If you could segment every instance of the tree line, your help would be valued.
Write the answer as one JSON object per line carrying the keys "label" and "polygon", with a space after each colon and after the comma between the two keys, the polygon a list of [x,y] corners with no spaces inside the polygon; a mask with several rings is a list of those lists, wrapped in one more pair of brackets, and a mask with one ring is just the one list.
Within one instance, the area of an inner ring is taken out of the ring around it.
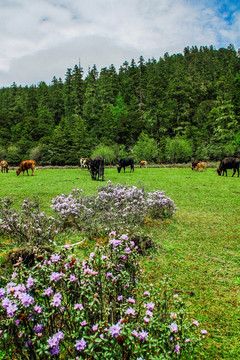
{"label": "tree line", "polygon": [[114,163],[121,157],[131,156],[138,160],[146,160],[150,162],[184,162],[196,158],[207,160],[218,160],[224,156],[239,155],[240,137],[239,123],[240,119],[240,52],[235,50],[232,44],[227,47],[216,50],[213,46],[185,47],[182,54],[165,55],[158,60],[153,58],[145,61],[142,55],[138,61],[124,62],[117,71],[114,65],[98,70],[94,64],[85,77],[80,64],[67,69],[64,80],[54,77],[48,86],[43,80],[38,85],[20,86],[14,83],[9,87],[0,88],[0,159],[5,158],[10,164],[15,165],[29,157],[44,165],[78,165],[80,157],[89,157],[95,154],[103,154],[107,162]]}

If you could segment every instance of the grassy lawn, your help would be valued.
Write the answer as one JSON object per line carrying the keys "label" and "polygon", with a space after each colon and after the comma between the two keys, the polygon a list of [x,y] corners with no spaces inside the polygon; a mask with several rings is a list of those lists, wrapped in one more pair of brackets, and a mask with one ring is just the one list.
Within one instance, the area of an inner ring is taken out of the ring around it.
{"label": "grassy lawn", "polygon": [[[236,177],[219,177],[214,169],[209,168],[206,172],[196,172],[186,168],[161,168],[135,169],[135,173],[130,173],[128,168],[125,173],[118,174],[116,168],[105,169],[105,182],[93,182],[88,171],[77,169],[44,169],[36,171],[34,177],[25,175],[17,177],[15,172],[11,171],[7,174],[0,173],[0,197],[10,196],[18,206],[24,198],[35,195],[39,195],[41,208],[50,214],[51,199],[63,193],[68,193],[74,188],[83,189],[86,195],[94,194],[98,186],[106,184],[109,179],[114,183],[133,185],[140,187],[144,186],[147,191],[164,190],[169,197],[173,199],[178,209],[172,220],[159,221],[150,226],[146,225],[144,230],[154,239],[159,248],[157,252],[149,254],[143,261],[149,281],[157,283],[162,276],[166,275],[175,281],[174,289],[186,300],[190,317],[198,320],[201,324],[201,329],[208,329],[208,334],[202,348],[194,358],[199,359],[240,359],[239,337],[240,319],[239,303],[240,297],[240,218],[239,214],[240,186],[240,179]],[[5,250],[5,245],[2,241],[1,248]]]}

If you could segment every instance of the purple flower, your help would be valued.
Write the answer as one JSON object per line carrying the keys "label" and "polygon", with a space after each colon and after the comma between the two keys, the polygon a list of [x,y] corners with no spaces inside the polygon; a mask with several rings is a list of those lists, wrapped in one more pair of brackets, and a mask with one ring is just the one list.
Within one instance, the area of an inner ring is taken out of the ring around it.
{"label": "purple flower", "polygon": [[201,332],[203,335],[207,334],[207,330],[203,329],[202,328]]}
{"label": "purple flower", "polygon": [[150,319],[148,317],[144,317],[143,320],[146,322],[144,323],[149,323]]}
{"label": "purple flower", "polygon": [[126,301],[132,304],[135,304],[135,299],[134,299],[130,297],[126,300]]}
{"label": "purple flower", "polygon": [[17,272],[13,272],[11,276],[11,279],[14,280],[14,279],[17,275]]}
{"label": "purple flower", "polygon": [[92,329],[94,332],[98,330],[98,326],[100,325],[96,324],[92,326]]}
{"label": "purple flower", "polygon": [[186,341],[186,343],[190,343],[190,339],[188,338],[184,341]]}
{"label": "purple flower", "polygon": [[41,314],[43,310],[44,309],[40,306],[34,306],[34,311],[38,313],[39,314]]}
{"label": "purple flower", "polygon": [[74,282],[77,281],[77,276],[76,278],[75,274],[71,274],[70,277],[70,281]]}
{"label": "purple flower", "polygon": [[11,303],[11,302],[7,297],[2,300],[2,304],[3,308],[7,309],[8,307]]}
{"label": "purple flower", "polygon": [[199,322],[197,320],[193,320],[192,324],[198,327],[199,326]]}
{"label": "purple flower", "polygon": [[34,279],[30,276],[32,275],[30,275],[27,281],[27,288],[30,289],[34,284]]}
{"label": "purple flower", "polygon": [[171,323],[171,325],[169,325],[170,329],[174,332],[177,333],[178,331],[178,327],[176,323]]}
{"label": "purple flower", "polygon": [[54,346],[50,351],[51,356],[53,356],[58,354],[60,350],[59,346]]}
{"label": "purple flower", "polygon": [[152,311],[154,308],[155,304],[153,302],[149,302],[151,303],[144,304],[144,307],[148,308],[147,309]]}
{"label": "purple flower", "polygon": [[112,277],[113,276],[112,272],[107,272],[106,277],[107,278]]}
{"label": "purple flower", "polygon": [[141,331],[138,335],[139,339],[143,341],[147,339],[148,337],[148,332],[144,331]]}
{"label": "purple flower", "polygon": [[128,315],[135,315],[135,310],[132,308],[128,308],[125,313]]}
{"label": "purple flower", "polygon": [[132,334],[134,337],[138,337],[138,332],[135,330],[133,330]]}
{"label": "purple flower", "polygon": [[19,296],[19,298],[21,301],[23,306],[29,307],[32,303],[33,305],[34,299],[31,295],[25,293],[21,293]]}
{"label": "purple flower", "polygon": [[118,324],[114,325],[113,325],[109,328],[109,332],[112,336],[113,337],[117,338],[121,333],[121,326]]}
{"label": "purple flower", "polygon": [[52,262],[56,262],[56,263],[60,261],[61,258],[60,257],[58,254],[55,254],[51,255],[51,260]]}
{"label": "purple flower", "polygon": [[181,345],[177,344],[175,346],[174,352],[177,354],[181,353],[180,352],[180,346]]}
{"label": "purple flower", "polygon": [[86,326],[87,325],[87,321],[83,321],[79,324],[82,326]]}
{"label": "purple flower", "polygon": [[150,292],[148,291],[146,291],[142,294],[145,296],[150,296]]}
{"label": "purple flower", "polygon": [[60,277],[61,274],[57,272],[53,272],[50,277],[50,280],[53,281],[58,281]]}
{"label": "purple flower", "polygon": [[4,288],[0,288],[0,298],[3,298],[5,295],[5,289]]}
{"label": "purple flower", "polygon": [[153,313],[149,310],[146,311],[146,316],[148,316],[152,318],[153,317]]}
{"label": "purple flower", "polygon": [[123,234],[120,238],[124,240],[128,240],[128,236],[125,234]]}
{"label": "purple flower", "polygon": [[17,305],[13,302],[12,304],[11,302],[7,308],[7,313],[10,318],[14,316],[14,314],[18,309]]}
{"label": "purple flower", "polygon": [[121,240],[112,239],[111,241],[110,239],[110,244],[114,246],[115,247],[117,247],[121,245],[122,244]]}
{"label": "purple flower", "polygon": [[53,294],[53,292],[52,287],[48,287],[50,288],[44,289],[44,295],[51,296],[49,295]]}
{"label": "purple flower", "polygon": [[64,338],[64,336],[63,332],[59,331],[58,332],[48,339],[47,342],[49,347],[52,348],[58,345],[60,341]]}
{"label": "purple flower", "polygon": [[85,340],[84,339],[83,337],[81,340],[77,340],[76,344],[75,345],[75,346],[78,351],[82,351],[86,348],[87,344]]}
{"label": "purple flower", "polygon": [[118,301],[122,301],[123,300],[123,296],[121,295],[119,295],[117,299]]}
{"label": "purple flower", "polygon": [[35,333],[41,333],[43,330],[43,325],[42,324],[38,324],[34,326],[33,329]]}
{"label": "purple flower", "polygon": [[61,301],[62,295],[60,293],[56,293],[53,297],[51,305],[53,305],[55,307],[59,307],[61,305]]}
{"label": "purple flower", "polygon": [[78,303],[77,302],[74,306],[74,309],[77,310],[83,310],[84,308],[82,304]]}
{"label": "purple flower", "polygon": [[171,313],[170,316],[170,318],[177,319],[177,314],[175,313]]}

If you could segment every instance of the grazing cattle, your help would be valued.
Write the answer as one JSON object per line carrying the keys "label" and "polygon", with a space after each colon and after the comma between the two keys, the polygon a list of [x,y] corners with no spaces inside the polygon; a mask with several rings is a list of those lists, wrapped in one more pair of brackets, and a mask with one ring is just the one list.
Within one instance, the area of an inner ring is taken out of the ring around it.
{"label": "grazing cattle", "polygon": [[100,177],[102,177],[102,182],[104,179],[104,159],[100,156],[96,156],[90,160],[90,170],[91,176],[93,180],[99,180]]}
{"label": "grazing cattle", "polygon": [[195,171],[198,171],[198,169],[206,170],[207,168],[206,162],[199,162],[195,168]]}
{"label": "grazing cattle", "polygon": [[87,158],[81,158],[80,161],[80,167],[83,168],[87,168],[89,171],[90,167],[90,160]]}
{"label": "grazing cattle", "polygon": [[227,177],[227,169],[233,169],[233,172],[232,177],[233,177],[237,169],[238,176],[239,178],[239,168],[240,160],[239,158],[231,157],[225,157],[220,163],[219,167],[217,168],[217,172],[219,176],[224,176],[224,174],[225,172]]}
{"label": "grazing cattle", "polygon": [[192,170],[195,169],[195,168],[199,162],[198,160],[194,160],[192,163]]}
{"label": "grazing cattle", "polygon": [[124,174],[125,172],[125,168],[126,166],[130,166],[131,168],[130,167],[130,172],[133,171],[134,173],[134,162],[132,158],[126,158],[124,159],[120,159],[119,164],[119,166],[117,168],[119,174],[122,168],[124,169]]}
{"label": "grazing cattle", "polygon": [[17,177],[22,171],[24,176],[24,172],[27,171],[28,176],[29,175],[28,170],[31,169],[32,171],[32,176],[34,175],[34,171],[36,167],[37,169],[37,164],[35,160],[29,160],[21,162],[19,167],[16,172],[17,173]]}
{"label": "grazing cattle", "polygon": [[0,162],[1,172],[4,173],[2,172],[6,173],[4,172],[8,173],[8,169],[9,170],[7,161],[3,160]]}
{"label": "grazing cattle", "polygon": [[141,161],[139,166],[140,166],[141,169],[144,165],[146,169],[147,167],[147,161]]}

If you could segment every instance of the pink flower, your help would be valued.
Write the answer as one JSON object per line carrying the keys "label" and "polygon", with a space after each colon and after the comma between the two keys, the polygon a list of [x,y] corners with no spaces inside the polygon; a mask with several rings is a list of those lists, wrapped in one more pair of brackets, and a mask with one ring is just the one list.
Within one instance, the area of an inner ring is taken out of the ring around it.
{"label": "pink flower", "polygon": [[86,326],[87,325],[87,321],[83,321],[79,324],[82,326]]}
{"label": "pink flower", "polygon": [[207,334],[207,330],[203,329],[202,328],[201,332],[203,335]]}

